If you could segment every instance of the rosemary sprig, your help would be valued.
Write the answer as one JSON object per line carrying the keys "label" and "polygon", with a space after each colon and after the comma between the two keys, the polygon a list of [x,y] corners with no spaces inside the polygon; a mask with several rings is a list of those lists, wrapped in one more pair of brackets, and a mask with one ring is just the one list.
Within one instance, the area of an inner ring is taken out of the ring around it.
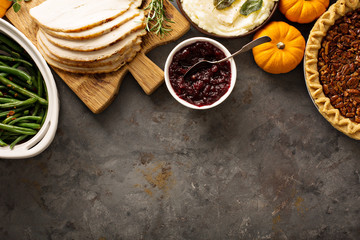
{"label": "rosemary sprig", "polygon": [[144,9],[148,11],[145,21],[146,23],[146,30],[149,32],[153,32],[157,35],[161,37],[162,37],[172,31],[171,27],[169,23],[174,23],[171,19],[166,16],[166,14],[163,2],[165,0],[151,0],[148,6]]}

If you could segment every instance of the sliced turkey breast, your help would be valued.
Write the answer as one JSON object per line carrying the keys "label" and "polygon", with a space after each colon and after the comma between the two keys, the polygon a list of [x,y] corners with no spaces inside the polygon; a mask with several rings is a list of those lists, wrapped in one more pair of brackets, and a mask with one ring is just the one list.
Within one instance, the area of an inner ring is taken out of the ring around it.
{"label": "sliced turkey breast", "polygon": [[38,41],[38,47],[41,48],[42,55],[46,55],[46,57],[52,60],[61,64],[62,64],[75,67],[87,67],[89,68],[102,66],[111,65],[115,62],[123,61],[124,57],[128,51],[129,51],[133,50],[138,51],[142,48],[140,47],[141,43],[141,38],[137,38],[137,39],[133,45],[128,48],[123,52],[114,54],[114,55],[108,58],[102,60],[90,62],[84,62],[65,60],[59,58],[54,55],[50,52],[48,50],[43,44],[42,41]]}
{"label": "sliced turkey breast", "polygon": [[82,40],[76,40],[64,39],[55,37],[43,32],[44,36],[53,44],[60,47],[67,49],[78,51],[93,51],[101,49],[109,46],[123,39],[130,34],[140,29],[144,29],[144,20],[145,16],[143,11],[137,16],[114,30],[102,35],[95,38],[86,39]]}
{"label": "sliced turkey breast", "polygon": [[89,74],[106,73],[116,71],[119,69],[128,62],[129,62],[135,57],[137,53],[141,48],[142,47],[138,46],[135,48],[126,50],[121,60],[110,62],[112,63],[107,65],[101,66],[91,66],[93,67],[85,66],[82,67],[72,66],[55,61],[47,56],[43,51],[44,50],[40,47],[39,46],[39,50],[42,54],[47,62],[51,65],[56,68],[62,69],[62,70],[74,73]]}
{"label": "sliced turkey breast", "polygon": [[64,0],[48,0],[30,10],[30,14],[37,23],[42,27],[57,31],[68,32],[77,32],[92,28],[105,22],[107,22],[115,18],[123,13],[129,8],[131,4],[141,4],[141,1],[137,0]]}
{"label": "sliced turkey breast", "polygon": [[111,31],[112,31],[131,19],[132,19],[140,14],[140,10],[136,8],[132,7],[130,7],[130,9],[124,13],[112,20],[108,22],[102,24],[90,29],[78,32],[63,32],[55,31],[44,28],[43,29],[45,32],[52,36],[65,39],[71,39],[80,40],[92,38],[97,37],[103,34],[105,34]]}
{"label": "sliced turkey breast", "polygon": [[75,51],[59,47],[51,43],[45,36],[42,31],[38,31],[37,36],[37,41],[41,41],[44,46],[54,55],[59,58],[65,60],[77,61],[82,62],[88,62],[97,61],[108,58],[112,56],[117,53],[122,53],[126,49],[132,46],[136,42],[138,38],[146,34],[146,30],[139,30],[133,33],[132,33],[122,40],[117,42],[114,44],[105,48],[96,51],[84,52]]}

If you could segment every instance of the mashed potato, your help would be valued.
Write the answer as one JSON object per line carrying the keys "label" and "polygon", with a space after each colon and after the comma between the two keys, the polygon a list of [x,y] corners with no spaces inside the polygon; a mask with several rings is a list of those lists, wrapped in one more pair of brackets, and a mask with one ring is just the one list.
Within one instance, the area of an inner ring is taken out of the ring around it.
{"label": "mashed potato", "polygon": [[209,32],[224,36],[235,36],[246,33],[262,23],[268,18],[277,0],[264,0],[261,9],[246,16],[240,14],[240,8],[247,0],[237,0],[229,7],[218,11],[213,4],[213,0],[181,0],[183,9],[194,23],[195,23],[201,28]]}

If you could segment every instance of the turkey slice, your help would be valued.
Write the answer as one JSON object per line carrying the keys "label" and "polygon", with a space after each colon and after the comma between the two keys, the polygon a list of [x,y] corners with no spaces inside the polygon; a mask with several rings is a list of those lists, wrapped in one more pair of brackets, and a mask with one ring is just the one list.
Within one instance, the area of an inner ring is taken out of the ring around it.
{"label": "turkey slice", "polygon": [[112,56],[117,53],[122,53],[126,49],[130,47],[136,42],[137,38],[146,34],[146,30],[139,30],[129,35],[124,39],[108,47],[95,51],[88,52],[84,52],[74,51],[58,47],[47,40],[42,31],[38,31],[37,36],[37,41],[41,41],[46,48],[54,55],[59,58],[65,60],[77,61],[82,62],[89,62],[96,61],[108,58]]}
{"label": "turkey slice", "polygon": [[62,69],[62,70],[74,73],[89,74],[106,73],[116,71],[126,64],[126,63],[131,61],[136,55],[141,48],[139,44],[137,47],[126,50],[123,55],[122,58],[117,61],[114,61],[107,65],[102,66],[86,67],[82,67],[72,66],[55,61],[47,56],[43,51],[44,50],[40,47],[39,46],[39,50],[42,54],[45,60],[51,65],[56,68]]}
{"label": "turkey slice", "polygon": [[125,23],[116,29],[98,37],[89,39],[79,40],[62,39],[60,38],[54,37],[44,32],[43,33],[48,40],[53,44],[60,47],[67,49],[78,51],[93,51],[101,49],[106,47],[114,43],[123,39],[128,35],[140,29],[144,29],[144,16],[145,18],[144,12],[140,12],[142,13],[138,16]]}
{"label": "turkey slice", "polygon": [[123,60],[125,55],[128,50],[134,50],[138,51],[140,50],[141,38],[138,38],[133,45],[123,52],[121,53],[117,53],[110,57],[102,60],[90,62],[84,62],[65,60],[59,58],[54,55],[50,52],[48,50],[43,44],[41,41],[38,41],[38,47],[41,48],[42,55],[46,55],[47,58],[52,60],[61,64],[67,65],[75,67],[97,67],[101,66],[110,65],[114,63],[114,62],[118,62]]}
{"label": "turkey slice", "polygon": [[34,20],[42,27],[57,31],[70,32],[76,32],[88,29],[109,21],[124,13],[129,8],[131,4],[139,5],[142,1],[137,0],[66,0],[48,0],[33,8],[29,11]]}
{"label": "turkey slice", "polygon": [[51,30],[44,28],[42,29],[47,33],[55,37],[66,39],[74,39],[79,40],[93,38],[109,32],[112,31],[117,28],[124,23],[132,19],[140,14],[140,10],[136,8],[131,7],[129,10],[112,20],[108,22],[102,24],[90,29],[78,32],[60,32]]}

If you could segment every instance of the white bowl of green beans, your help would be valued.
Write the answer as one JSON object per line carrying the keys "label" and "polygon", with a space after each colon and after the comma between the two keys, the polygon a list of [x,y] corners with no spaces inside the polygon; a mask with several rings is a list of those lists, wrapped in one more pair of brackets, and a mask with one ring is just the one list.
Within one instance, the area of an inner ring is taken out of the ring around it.
{"label": "white bowl of green beans", "polygon": [[33,44],[18,30],[13,26],[4,20],[0,18],[0,158],[9,159],[17,159],[33,157],[41,153],[50,145],[54,138],[57,129],[59,112],[59,100],[56,85],[51,71],[42,56]]}

